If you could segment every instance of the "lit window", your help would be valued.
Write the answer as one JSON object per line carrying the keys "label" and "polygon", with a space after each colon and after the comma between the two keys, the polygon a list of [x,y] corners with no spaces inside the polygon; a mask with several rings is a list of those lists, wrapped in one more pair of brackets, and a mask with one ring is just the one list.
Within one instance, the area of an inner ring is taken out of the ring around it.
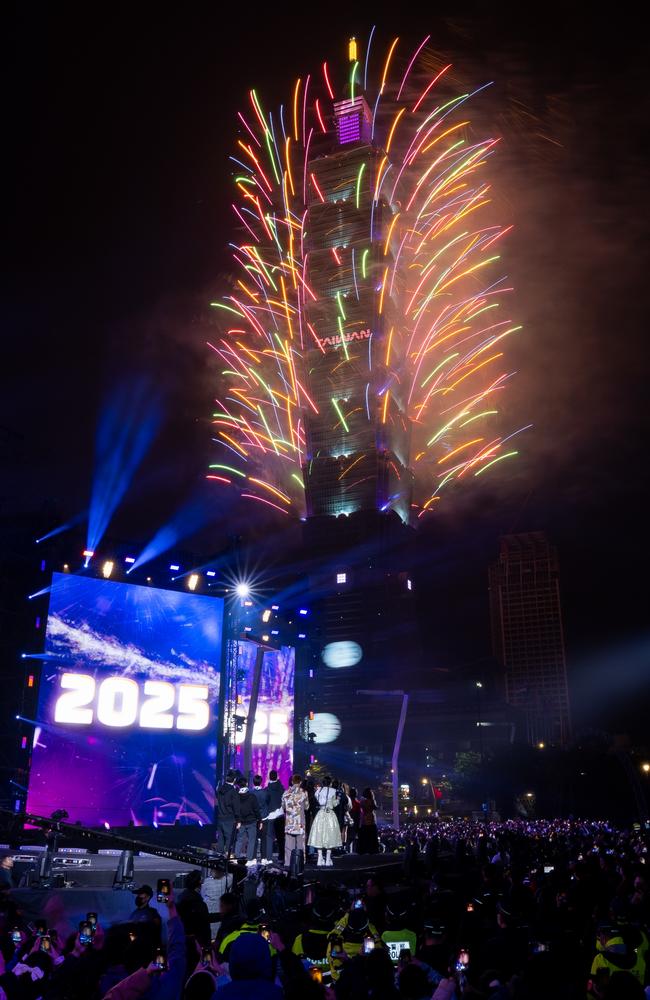
{"label": "lit window", "polygon": [[337,585],[338,584],[343,584],[347,582],[347,576],[346,572],[338,572],[336,578]]}

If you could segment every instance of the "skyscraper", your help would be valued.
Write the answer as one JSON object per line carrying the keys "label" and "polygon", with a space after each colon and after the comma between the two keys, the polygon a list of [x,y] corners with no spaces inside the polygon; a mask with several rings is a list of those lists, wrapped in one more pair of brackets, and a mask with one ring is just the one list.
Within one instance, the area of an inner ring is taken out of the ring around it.
{"label": "skyscraper", "polygon": [[489,569],[490,604],[494,653],[504,668],[505,697],[508,703],[525,711],[527,723],[526,739],[530,743],[547,743],[566,744],[570,737],[570,712],[559,586],[559,573],[557,552],[541,531],[502,537],[499,558]]}
{"label": "skyscraper", "polygon": [[313,151],[306,168],[312,182],[304,228],[307,282],[316,297],[305,302],[305,320],[321,334],[308,354],[309,391],[317,409],[305,414],[306,458],[303,466],[307,511],[305,539],[312,566],[310,585],[319,639],[311,687],[311,716],[307,729],[312,738],[312,756],[356,780],[373,782],[386,773],[401,703],[397,695],[377,693],[407,688],[418,659],[409,552],[414,531],[409,526],[412,477],[409,466],[410,427],[399,387],[390,378],[389,355],[401,333],[394,304],[400,288],[384,289],[386,268],[392,260],[391,222],[395,212],[383,195],[376,196],[378,178],[389,162],[385,150],[371,140],[371,113],[364,95],[334,103],[334,128]]}

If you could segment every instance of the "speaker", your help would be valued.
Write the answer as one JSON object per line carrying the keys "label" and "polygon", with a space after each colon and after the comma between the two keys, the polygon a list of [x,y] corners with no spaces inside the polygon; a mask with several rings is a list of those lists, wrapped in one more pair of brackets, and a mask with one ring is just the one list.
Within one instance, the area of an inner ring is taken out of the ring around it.
{"label": "speaker", "polygon": [[291,877],[299,878],[303,875],[305,862],[304,861],[304,849],[293,848],[290,855],[289,873]]}

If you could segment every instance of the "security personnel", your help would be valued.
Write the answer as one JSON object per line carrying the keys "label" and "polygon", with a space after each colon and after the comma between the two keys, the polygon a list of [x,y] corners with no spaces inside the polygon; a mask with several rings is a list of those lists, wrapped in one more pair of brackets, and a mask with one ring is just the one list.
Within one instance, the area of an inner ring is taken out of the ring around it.
{"label": "security personnel", "polygon": [[[246,919],[242,921],[241,925],[233,930],[223,938],[219,946],[218,953],[220,962],[228,961],[229,953],[234,941],[243,934],[252,933],[257,934],[261,934],[266,937],[266,925],[265,916],[257,900],[252,900],[246,907],[247,914]],[[270,945],[269,946],[272,956],[277,954],[276,950]]]}
{"label": "security personnel", "polygon": [[608,968],[610,975],[621,970],[631,973],[643,986],[645,979],[646,961],[640,949],[636,950],[627,945],[623,936],[618,928],[604,927],[598,931],[597,952],[591,966],[591,976],[596,975],[600,969]]}
{"label": "security personnel", "polygon": [[336,905],[334,900],[325,896],[321,896],[313,903],[308,929],[297,935],[292,946],[293,953],[304,959],[324,973],[329,971],[330,966],[328,955],[329,936],[332,932],[335,920]]}
{"label": "security personnel", "polygon": [[398,963],[401,950],[409,949],[412,956],[415,956],[417,943],[417,933],[408,926],[408,906],[407,901],[398,897],[390,900],[386,907],[387,929],[382,933],[381,938],[388,951],[394,964]]}
{"label": "security personnel", "polygon": [[361,899],[357,899],[335,926],[329,937],[327,954],[332,980],[337,980],[346,959],[355,957],[368,948],[383,947],[383,943],[375,926],[369,922],[367,913]]}

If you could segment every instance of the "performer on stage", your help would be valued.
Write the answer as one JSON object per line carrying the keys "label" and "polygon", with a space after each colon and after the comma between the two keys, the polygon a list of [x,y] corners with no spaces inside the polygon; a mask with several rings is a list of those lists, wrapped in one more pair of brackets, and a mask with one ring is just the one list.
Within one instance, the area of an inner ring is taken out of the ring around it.
{"label": "performer on stage", "polygon": [[318,807],[318,811],[312,824],[309,836],[309,845],[318,850],[318,866],[332,866],[331,849],[343,846],[338,819],[334,810],[337,797],[336,791],[331,788],[331,778],[328,776],[323,778],[322,787],[317,791],[315,796]]}

